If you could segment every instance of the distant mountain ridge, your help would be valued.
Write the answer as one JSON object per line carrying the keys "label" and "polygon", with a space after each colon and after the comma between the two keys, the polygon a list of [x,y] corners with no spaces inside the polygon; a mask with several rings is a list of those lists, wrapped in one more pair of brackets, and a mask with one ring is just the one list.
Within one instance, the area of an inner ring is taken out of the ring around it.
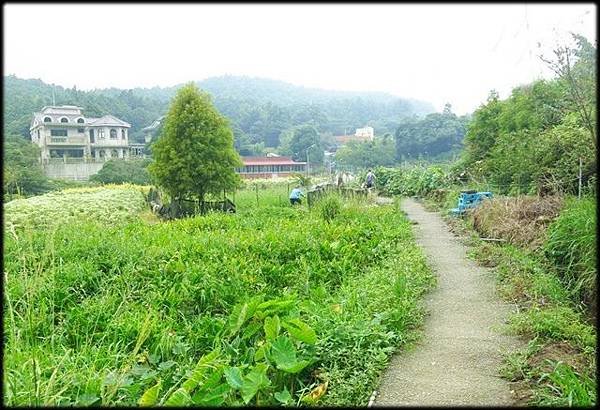
{"label": "distant mountain ridge", "polygon": [[[399,97],[385,92],[355,91],[331,90],[294,85],[283,81],[257,77],[224,75],[194,82],[198,87],[217,98],[231,98],[241,100],[251,100],[261,103],[271,103],[276,105],[289,106],[301,104],[333,103],[337,100],[358,98],[381,104],[393,104],[399,100],[408,102],[416,114],[424,115],[435,111],[431,103],[416,99]],[[184,83],[169,87],[156,87],[148,88],[138,87],[131,89],[141,95],[165,101],[170,100],[177,90],[185,84]],[[107,89],[96,89],[97,92],[116,95],[123,90],[114,88]]]}
{"label": "distant mountain ridge", "polygon": [[[272,79],[225,75],[195,82],[200,88],[211,94],[217,109],[231,121],[237,139],[246,144],[263,144],[267,146],[278,146],[281,132],[294,126],[311,123],[322,132],[336,134],[369,124],[374,127],[377,133],[393,132],[402,117],[421,116],[435,111],[430,103],[414,99],[407,99],[380,92],[335,91],[303,87]],[[162,87],[123,89],[112,88],[81,91],[74,88],[54,87],[56,104],[78,105],[84,108],[86,116],[112,114],[132,124],[131,137],[138,141],[142,139],[141,129],[166,113],[170,101],[182,84],[170,87]],[[21,79],[13,75],[4,77],[4,134],[19,134],[27,137],[32,113],[52,103],[53,86],[38,79]]]}

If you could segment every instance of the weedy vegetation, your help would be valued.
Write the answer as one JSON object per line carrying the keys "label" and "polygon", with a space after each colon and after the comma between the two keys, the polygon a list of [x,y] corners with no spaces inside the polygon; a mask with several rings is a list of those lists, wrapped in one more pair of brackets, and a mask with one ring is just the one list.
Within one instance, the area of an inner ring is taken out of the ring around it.
{"label": "weedy vegetation", "polygon": [[[248,198],[248,207],[238,205],[237,214],[212,213],[188,219],[148,223],[140,187],[123,186],[75,191],[29,199],[33,204],[17,202],[5,204],[5,212],[16,233],[4,235],[4,404],[19,406],[84,405],[366,405],[392,352],[415,339],[424,314],[419,301],[435,281],[421,251],[414,243],[410,225],[395,206],[374,207],[332,198],[325,220],[320,207],[290,206],[288,201],[275,201],[282,187],[273,188],[270,202],[256,204],[254,190],[238,191],[238,199]],[[71,216],[69,209],[84,209]]]}

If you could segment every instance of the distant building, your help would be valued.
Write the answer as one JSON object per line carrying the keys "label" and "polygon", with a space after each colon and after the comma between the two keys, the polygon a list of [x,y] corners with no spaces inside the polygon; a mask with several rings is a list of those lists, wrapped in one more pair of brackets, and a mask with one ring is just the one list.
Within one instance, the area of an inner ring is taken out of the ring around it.
{"label": "distant building", "polygon": [[253,157],[242,157],[243,165],[242,167],[236,168],[236,172],[245,179],[260,178],[267,178],[284,177],[289,176],[295,173],[302,173],[306,171],[306,162],[299,162],[293,161],[290,157],[278,156],[255,156]]}
{"label": "distant building", "polygon": [[356,129],[355,136],[358,138],[364,138],[370,141],[373,141],[374,137],[374,130],[371,126],[367,126],[365,127]]}
{"label": "distant building", "polygon": [[99,118],[90,118],[83,115],[81,107],[66,105],[61,106],[46,106],[34,114],[30,129],[32,142],[40,146],[42,163],[48,163],[52,158],[59,159],[65,162],[83,162],[87,160],[106,160],[112,158],[129,158],[130,152],[128,141],[128,135],[130,124],[111,115],[106,115]]}
{"label": "distant building", "polygon": [[374,141],[374,129],[369,126],[364,127],[356,129],[355,135],[346,135],[334,136],[334,138],[338,147],[342,146],[352,141],[359,142]]}

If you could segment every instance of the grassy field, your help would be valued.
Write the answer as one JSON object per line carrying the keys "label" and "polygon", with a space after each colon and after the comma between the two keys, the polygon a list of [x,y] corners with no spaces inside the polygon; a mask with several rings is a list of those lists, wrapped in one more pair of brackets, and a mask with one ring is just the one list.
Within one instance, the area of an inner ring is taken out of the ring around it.
{"label": "grassy field", "polygon": [[[333,198],[309,210],[306,205],[292,208],[287,201],[287,185],[261,188],[258,205],[253,188],[236,193],[238,212],[232,216],[218,213],[173,222],[147,223],[139,187],[115,187],[84,192],[80,190],[5,204],[6,228],[15,232],[4,236],[4,403],[10,405],[127,405],[146,404],[265,405],[366,405],[391,352],[414,339],[423,314],[419,300],[435,282],[421,251],[414,243],[410,225],[395,206],[377,207],[367,203],[346,202]],[[77,217],[77,209],[92,217]]]}

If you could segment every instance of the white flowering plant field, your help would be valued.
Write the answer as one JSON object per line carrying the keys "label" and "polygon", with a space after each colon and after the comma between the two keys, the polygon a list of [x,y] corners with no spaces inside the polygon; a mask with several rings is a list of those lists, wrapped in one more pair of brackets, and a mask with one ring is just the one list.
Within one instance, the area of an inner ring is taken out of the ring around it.
{"label": "white flowering plant field", "polygon": [[44,228],[76,221],[86,220],[109,224],[121,223],[136,218],[137,214],[147,207],[144,195],[144,188],[132,185],[109,185],[101,187],[69,189],[24,199],[17,199],[4,204],[5,227],[8,231],[29,226],[35,228]]}

